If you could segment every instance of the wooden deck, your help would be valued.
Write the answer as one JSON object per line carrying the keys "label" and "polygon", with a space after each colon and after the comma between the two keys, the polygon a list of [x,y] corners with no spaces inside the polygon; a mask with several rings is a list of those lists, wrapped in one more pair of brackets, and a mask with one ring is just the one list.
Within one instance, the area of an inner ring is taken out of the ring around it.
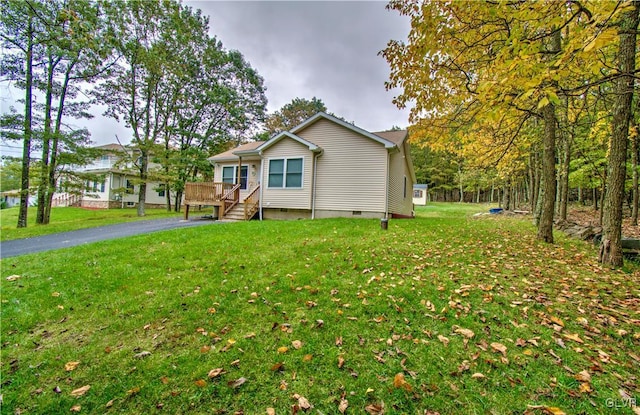
{"label": "wooden deck", "polygon": [[[187,220],[189,215],[190,206],[219,206],[219,219],[223,219],[225,215],[231,211],[234,207],[240,203],[240,185],[238,184],[215,182],[210,183],[200,182],[185,183],[185,220]],[[244,205],[244,220],[249,220],[256,214],[259,208],[259,186],[256,186],[242,202]]]}

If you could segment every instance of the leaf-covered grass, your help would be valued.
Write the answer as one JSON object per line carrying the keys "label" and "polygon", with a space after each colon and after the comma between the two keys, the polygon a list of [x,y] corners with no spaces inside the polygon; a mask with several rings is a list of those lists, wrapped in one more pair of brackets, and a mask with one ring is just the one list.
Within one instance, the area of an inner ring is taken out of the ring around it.
{"label": "leaf-covered grass", "polygon": [[180,216],[180,213],[168,212],[164,209],[146,209],[146,217],[138,217],[136,209],[88,209],[72,207],[62,207],[52,208],[50,224],[46,225],[35,225],[36,207],[28,209],[28,227],[16,229],[19,209],[16,207],[7,209],[0,210],[0,224],[1,228],[0,241],[31,237],[55,233],[138,220]]}
{"label": "leaf-covered grass", "polygon": [[[292,406],[314,405],[308,413],[339,413],[340,403],[347,413],[400,413],[583,414],[611,413],[610,405],[618,405],[618,414],[631,413],[631,399],[640,399],[638,374],[640,370],[640,270],[631,266],[616,272],[599,267],[593,246],[557,235],[558,243],[552,246],[536,242],[534,229],[529,220],[491,216],[474,219],[463,206],[435,205],[419,209],[416,220],[391,220],[385,232],[377,220],[355,219],[246,222],[171,231],[2,260],[2,413],[68,413],[73,408],[83,413],[231,413],[260,414],[273,407],[278,414],[292,413]],[[89,390],[77,397],[71,393],[88,384]]]}

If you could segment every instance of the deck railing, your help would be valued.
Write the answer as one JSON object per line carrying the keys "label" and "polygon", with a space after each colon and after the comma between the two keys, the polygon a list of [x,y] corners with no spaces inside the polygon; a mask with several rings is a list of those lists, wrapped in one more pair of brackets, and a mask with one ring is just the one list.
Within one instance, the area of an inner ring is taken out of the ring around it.
{"label": "deck railing", "polygon": [[259,195],[260,184],[254,188],[244,200],[243,202],[244,206],[244,219],[247,220],[251,219],[259,209],[259,199],[260,193]]}
{"label": "deck railing", "polygon": [[80,195],[74,194],[63,194],[52,199],[51,203],[52,207],[61,207],[80,206],[82,198]]}
{"label": "deck railing", "polygon": [[224,195],[231,190],[235,186],[231,183],[215,182],[211,183],[201,182],[191,182],[189,183],[185,183],[185,204],[200,205],[204,205],[215,202],[218,202],[222,200]]}

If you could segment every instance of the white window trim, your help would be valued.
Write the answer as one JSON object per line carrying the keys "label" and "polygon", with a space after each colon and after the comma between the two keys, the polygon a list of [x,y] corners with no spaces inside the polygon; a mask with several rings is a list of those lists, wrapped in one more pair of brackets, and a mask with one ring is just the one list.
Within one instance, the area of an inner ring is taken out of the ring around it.
{"label": "white window trim", "polygon": [[[224,169],[227,168],[233,168],[233,181],[234,185],[237,178],[237,170],[238,166],[237,164],[235,165],[231,165],[221,166],[221,179],[224,180]],[[247,169],[247,178],[246,183],[247,187],[245,189],[241,188],[240,190],[248,190],[249,188],[250,166],[251,165],[246,164],[242,164],[241,167],[246,167]]]}
{"label": "white window trim", "polygon": [[[294,190],[304,189],[305,169],[305,156],[296,156],[294,157],[275,157],[267,159],[269,163],[266,163],[266,183],[268,189]],[[288,161],[291,159],[297,160],[298,159],[302,160],[301,173],[301,187],[286,187],[286,181]],[[269,186],[269,177],[270,165],[272,160],[284,160],[283,181],[283,186]]]}

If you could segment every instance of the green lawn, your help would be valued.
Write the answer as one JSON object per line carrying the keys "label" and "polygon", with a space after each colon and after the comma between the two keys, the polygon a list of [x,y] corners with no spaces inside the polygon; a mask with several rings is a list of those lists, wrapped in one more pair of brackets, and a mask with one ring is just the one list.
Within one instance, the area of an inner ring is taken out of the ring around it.
{"label": "green lawn", "polygon": [[176,216],[182,215],[174,212],[168,212],[164,209],[146,209],[146,217],[138,217],[136,209],[99,209],[94,210],[72,207],[60,207],[52,209],[50,225],[35,225],[36,208],[28,208],[28,227],[16,229],[19,209],[16,207],[0,210],[0,224],[1,228],[0,241],[37,236],[54,233],[131,221]]}
{"label": "green lawn", "polygon": [[126,413],[265,414],[270,407],[278,414],[303,413],[340,414],[382,413],[389,414],[602,414],[609,413],[632,414],[631,400],[640,401],[640,268],[629,265],[625,270],[613,271],[599,267],[592,245],[558,236],[554,247],[537,242],[531,220],[498,216],[471,217],[480,206],[434,204],[420,209],[416,220],[391,220],[387,231],[381,230],[379,220],[341,219],[231,223],[163,232],[2,260],[1,357],[2,413]]}

